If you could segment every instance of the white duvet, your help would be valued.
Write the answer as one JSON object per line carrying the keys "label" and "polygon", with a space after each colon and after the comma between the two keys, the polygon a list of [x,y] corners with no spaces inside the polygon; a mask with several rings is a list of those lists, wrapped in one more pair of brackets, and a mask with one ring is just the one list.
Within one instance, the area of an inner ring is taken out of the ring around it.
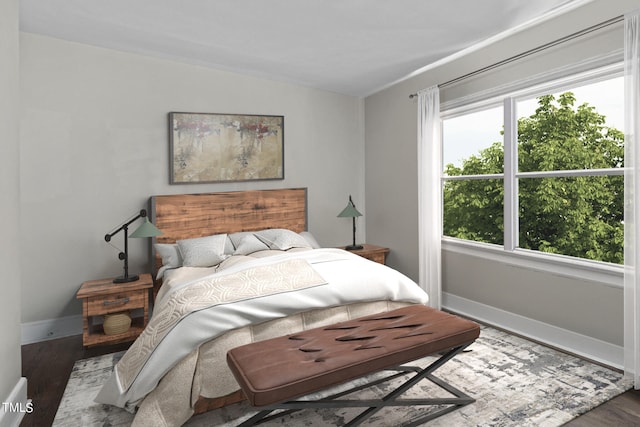
{"label": "white duvet", "polygon": [[[301,289],[238,300],[199,309],[182,318],[172,332],[163,337],[153,348],[145,348],[145,363],[132,381],[122,381],[116,369],[96,398],[97,402],[118,406],[132,411],[157,385],[164,375],[183,358],[201,345],[229,331],[250,325],[288,316],[300,312],[367,301],[394,301],[425,304],[428,300],[427,294],[413,281],[397,271],[342,250],[334,249],[317,249],[299,252],[287,252],[272,256],[235,263],[220,271],[202,276],[202,270],[196,272],[185,270],[182,275],[186,280],[174,280],[157,296],[155,311],[186,287],[195,286],[204,280],[240,272],[244,270],[281,263],[294,259],[307,261],[326,284]],[[154,318],[147,328],[153,328]]]}

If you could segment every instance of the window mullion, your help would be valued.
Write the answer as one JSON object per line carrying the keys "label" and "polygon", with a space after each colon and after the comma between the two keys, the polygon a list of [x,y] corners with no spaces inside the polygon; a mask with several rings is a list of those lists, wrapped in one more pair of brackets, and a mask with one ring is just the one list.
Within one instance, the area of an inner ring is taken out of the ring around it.
{"label": "window mullion", "polygon": [[516,176],[518,168],[517,153],[517,127],[516,104],[515,99],[509,97],[504,100],[503,110],[504,112],[504,137],[503,141],[504,147],[504,246],[506,251],[514,251],[518,245],[518,183]]}

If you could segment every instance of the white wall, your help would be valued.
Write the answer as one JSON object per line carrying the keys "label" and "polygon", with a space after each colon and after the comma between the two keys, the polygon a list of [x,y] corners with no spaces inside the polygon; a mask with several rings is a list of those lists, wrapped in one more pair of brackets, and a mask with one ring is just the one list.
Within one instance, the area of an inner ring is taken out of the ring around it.
{"label": "white wall", "polygon": [[[2,199],[0,206],[0,234],[4,243],[0,249],[0,270],[2,274],[0,305],[0,386],[0,402],[6,402],[12,399],[11,394],[15,392],[21,373],[20,338],[20,264],[19,215],[20,211],[19,200],[19,144],[18,140],[19,102],[18,86],[19,82],[19,63],[18,0],[0,1],[0,71],[0,134],[2,138],[0,145],[0,192]],[[0,410],[0,425],[7,425],[15,419],[15,414],[4,414],[4,405]]]}
{"label": "white wall", "polygon": [[[325,246],[348,244],[351,223],[335,217],[346,204],[348,194],[353,194],[355,201],[364,203],[364,170],[363,103],[361,99],[189,65],[73,43],[23,32],[20,39],[21,95],[20,158],[21,174],[20,201],[23,217],[22,322],[32,322],[80,314],[81,307],[74,294],[84,280],[121,275],[122,262],[117,259],[118,251],[104,242],[103,236],[145,206],[150,195],[271,188],[308,187],[309,207],[309,228]],[[285,180],[214,184],[169,185],[167,115],[169,111],[285,115]],[[130,239],[130,273],[142,272],[147,264],[146,242]],[[123,238],[120,234],[112,241],[121,247]]]}
{"label": "white wall", "polygon": [[[365,103],[365,126],[367,237],[368,242],[390,246],[389,264],[418,279],[417,236],[418,210],[417,177],[417,102],[407,96],[422,89],[451,80],[620,15],[640,6],[636,0],[595,0],[581,7],[540,25],[528,29],[447,63],[428,70],[366,98]],[[443,291],[496,310],[516,314],[618,346],[622,346],[622,290],[589,280],[570,279],[545,272],[514,268],[499,262],[490,262],[465,255],[445,252],[443,256]],[[441,101],[451,101],[503,84],[517,81],[535,74],[619,49],[623,47],[622,24],[517,63],[492,71],[441,91]]]}

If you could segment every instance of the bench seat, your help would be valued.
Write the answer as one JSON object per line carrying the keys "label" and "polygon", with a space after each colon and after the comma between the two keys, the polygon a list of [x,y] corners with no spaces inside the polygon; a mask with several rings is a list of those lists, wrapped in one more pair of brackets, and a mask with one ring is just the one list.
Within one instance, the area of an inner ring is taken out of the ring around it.
{"label": "bench seat", "polygon": [[[255,407],[262,407],[286,401],[376,372],[401,365],[426,356],[456,349],[456,353],[479,337],[480,329],[476,323],[423,305],[413,305],[394,310],[242,346],[230,350],[227,355],[228,364],[250,403]],[[430,370],[437,369],[445,360]],[[455,355],[451,354],[447,360]]]}

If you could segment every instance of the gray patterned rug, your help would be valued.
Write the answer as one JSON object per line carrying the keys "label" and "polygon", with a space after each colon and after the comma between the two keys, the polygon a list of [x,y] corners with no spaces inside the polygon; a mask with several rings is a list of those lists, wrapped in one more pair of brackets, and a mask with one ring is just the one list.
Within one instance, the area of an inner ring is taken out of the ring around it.
{"label": "gray patterned rug", "polygon": [[[475,398],[476,402],[429,422],[428,426],[559,426],[631,388],[632,383],[619,373],[489,327],[483,327],[479,339],[465,351],[433,373]],[[129,426],[134,415],[118,408],[94,403],[93,399],[121,355],[117,353],[78,361],[74,366],[54,422],[54,426]],[[359,409],[304,410],[264,424],[289,427],[343,425],[357,414]],[[234,426],[253,414],[248,404],[240,403],[193,417],[188,426]],[[400,426],[424,415],[430,409],[414,407],[384,409],[363,424],[374,426]],[[447,392],[424,380],[408,391],[403,397],[450,397]],[[393,388],[388,383],[354,393],[361,398],[375,398]],[[426,366],[433,358],[417,360],[413,365]]]}

